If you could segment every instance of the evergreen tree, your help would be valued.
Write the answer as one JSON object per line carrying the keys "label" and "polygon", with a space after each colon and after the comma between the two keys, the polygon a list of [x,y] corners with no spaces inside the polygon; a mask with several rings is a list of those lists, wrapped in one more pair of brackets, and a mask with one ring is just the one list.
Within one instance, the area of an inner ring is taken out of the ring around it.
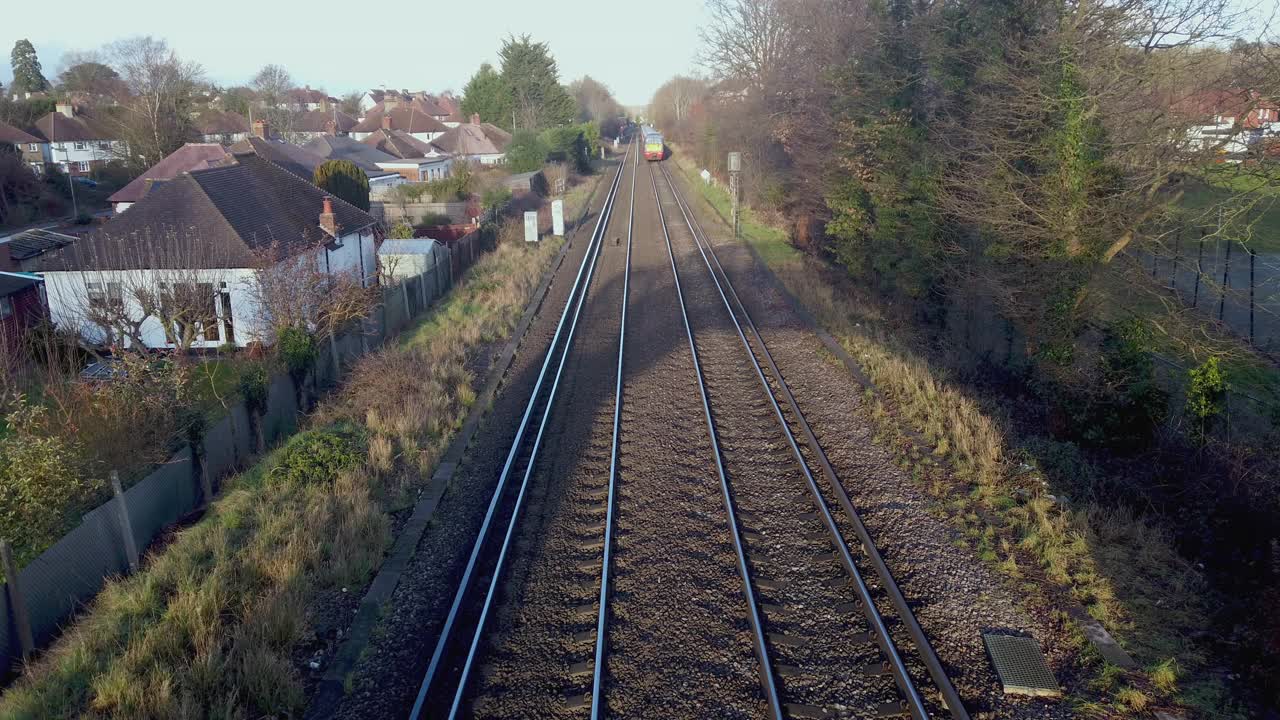
{"label": "evergreen tree", "polygon": [[11,54],[11,64],[13,72],[12,88],[14,92],[37,92],[47,90],[50,84],[43,75],[41,66],[35,48],[29,40],[21,39],[16,42]]}
{"label": "evergreen tree", "polygon": [[368,176],[350,160],[328,160],[315,169],[313,181],[316,186],[334,195],[361,210],[368,211],[370,207]]}
{"label": "evergreen tree", "polygon": [[533,42],[527,35],[519,38],[508,37],[499,53],[502,63],[502,77],[509,91],[516,117],[516,125],[519,129],[540,130],[573,122],[577,109],[573,98],[559,80],[557,65],[546,43]]}
{"label": "evergreen tree", "polygon": [[463,114],[469,116],[477,113],[482,121],[492,123],[509,130],[511,129],[511,93],[502,76],[489,64],[485,62],[472,77],[464,88],[464,95],[461,107]]}

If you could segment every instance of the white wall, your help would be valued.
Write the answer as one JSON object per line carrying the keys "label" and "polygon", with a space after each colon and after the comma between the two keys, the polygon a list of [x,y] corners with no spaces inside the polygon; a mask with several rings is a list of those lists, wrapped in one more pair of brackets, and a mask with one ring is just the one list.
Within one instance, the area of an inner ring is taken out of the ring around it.
{"label": "white wall", "polygon": [[51,155],[53,161],[61,165],[73,164],[77,162],[105,161],[121,157],[125,151],[125,145],[124,141],[102,140],[89,140],[85,141],[62,141],[51,143]]}
{"label": "white wall", "polygon": [[[99,283],[106,291],[112,283],[119,284],[119,294],[131,315],[141,317],[141,308],[132,295],[131,288],[153,288],[167,282],[190,282],[211,283],[217,292],[224,282],[230,295],[231,318],[235,344],[241,348],[254,341],[263,341],[265,330],[261,309],[256,299],[257,275],[254,269],[241,268],[189,271],[146,270],[42,272],[52,320],[60,327],[78,332],[90,343],[104,342],[105,332],[88,318],[89,283]],[[365,286],[377,283],[376,246],[372,232],[352,233],[341,237],[341,246],[332,250],[321,248],[282,262],[302,265],[312,258],[318,268],[335,274],[343,272],[362,273]],[[161,322],[149,316],[142,324],[141,335],[145,344],[152,348],[170,347]],[[198,340],[193,348],[215,348],[230,340],[221,301],[215,306],[219,321],[215,340]]]}

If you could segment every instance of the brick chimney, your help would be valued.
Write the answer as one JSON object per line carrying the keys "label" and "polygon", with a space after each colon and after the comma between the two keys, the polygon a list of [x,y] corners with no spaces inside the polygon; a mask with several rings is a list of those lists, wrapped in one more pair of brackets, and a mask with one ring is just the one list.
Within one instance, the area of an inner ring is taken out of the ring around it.
{"label": "brick chimney", "polygon": [[384,130],[392,130],[392,118],[389,112],[382,115],[382,120],[381,125]]}
{"label": "brick chimney", "polygon": [[384,95],[383,103],[384,111],[389,111],[398,107],[400,103],[399,98],[390,94]]}
{"label": "brick chimney", "polygon": [[268,122],[262,119],[258,119],[253,122],[253,135],[264,140],[269,139],[268,133],[269,127]]}
{"label": "brick chimney", "polygon": [[319,110],[323,112],[329,112],[332,106],[330,104],[327,96],[321,98],[319,104]]}
{"label": "brick chimney", "polygon": [[325,124],[325,134],[332,136],[336,136],[337,132],[337,124],[335,120],[328,120]]}
{"label": "brick chimney", "polygon": [[326,195],[323,200],[323,210],[319,217],[319,227],[335,239],[339,238],[340,227],[337,222],[333,209],[331,197]]}
{"label": "brick chimney", "polygon": [[470,120],[471,124],[479,125],[481,121],[480,120],[480,116],[476,113],[472,115]]}
{"label": "brick chimney", "polygon": [[74,105],[70,102],[59,102],[55,104],[56,113],[57,112],[68,118],[75,118],[75,112]]}

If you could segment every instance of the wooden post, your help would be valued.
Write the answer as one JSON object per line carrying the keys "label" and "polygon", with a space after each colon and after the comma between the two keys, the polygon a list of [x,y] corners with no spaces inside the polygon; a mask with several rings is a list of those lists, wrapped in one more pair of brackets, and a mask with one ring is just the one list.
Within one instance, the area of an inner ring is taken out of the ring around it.
{"label": "wooden post", "polygon": [[406,325],[412,317],[408,289],[408,280],[401,281],[402,296],[406,319]]}
{"label": "wooden post", "polygon": [[1249,342],[1252,347],[1255,343],[1255,262],[1256,254],[1252,248],[1248,248],[1250,264],[1249,310]]}
{"label": "wooden post", "polygon": [[336,343],[336,329],[330,331],[329,340],[329,344],[332,364],[333,366],[334,378],[335,384],[340,376],[341,371],[340,364],[340,357]]}
{"label": "wooden post", "polygon": [[1196,270],[1196,278],[1194,288],[1192,308],[1198,307],[1198,297],[1203,268],[1203,249],[1204,233],[1202,228],[1200,239],[1198,243],[1198,254]]}
{"label": "wooden post", "polygon": [[1176,276],[1178,265],[1180,258],[1182,230],[1180,227],[1175,238],[1175,251],[1170,274],[1170,289],[1176,291]]}
{"label": "wooden post", "polygon": [[1223,280],[1220,292],[1220,304],[1218,314],[1218,318],[1220,322],[1224,319],[1225,303],[1225,295],[1230,286],[1229,283],[1229,271],[1230,267],[1232,242],[1228,241],[1226,247],[1223,275]]}
{"label": "wooden post", "polygon": [[201,447],[195,443],[191,443],[189,446],[194,470],[200,485],[202,496],[202,502],[201,507],[208,507],[211,503],[214,496],[212,484],[212,480],[206,466],[204,454]]}
{"label": "wooden post", "polygon": [[109,473],[115,500],[126,553],[131,571],[136,572],[139,566],[139,558],[138,551],[132,528],[125,497],[117,470],[113,470]]}
{"label": "wooden post", "polygon": [[21,590],[19,572],[9,544],[6,540],[0,538],[0,561],[3,565],[6,581],[6,585],[9,601],[18,635],[22,658],[25,663],[35,651],[32,629],[29,615],[26,608],[25,597]]}

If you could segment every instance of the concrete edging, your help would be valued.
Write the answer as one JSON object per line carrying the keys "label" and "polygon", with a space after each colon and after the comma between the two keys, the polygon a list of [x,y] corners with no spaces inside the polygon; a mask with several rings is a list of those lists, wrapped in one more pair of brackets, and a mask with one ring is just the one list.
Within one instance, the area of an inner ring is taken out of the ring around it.
{"label": "concrete edging", "polygon": [[488,372],[484,386],[458,433],[453,438],[407,522],[362,599],[354,619],[328,666],[317,690],[310,702],[306,717],[316,720],[330,717],[345,693],[345,680],[366,648],[382,613],[382,605],[391,598],[420,541],[481,423],[491,406],[499,387],[543,302],[549,289],[590,209],[604,175],[600,175],[585,202],[582,213],[549,266],[498,360]]}

